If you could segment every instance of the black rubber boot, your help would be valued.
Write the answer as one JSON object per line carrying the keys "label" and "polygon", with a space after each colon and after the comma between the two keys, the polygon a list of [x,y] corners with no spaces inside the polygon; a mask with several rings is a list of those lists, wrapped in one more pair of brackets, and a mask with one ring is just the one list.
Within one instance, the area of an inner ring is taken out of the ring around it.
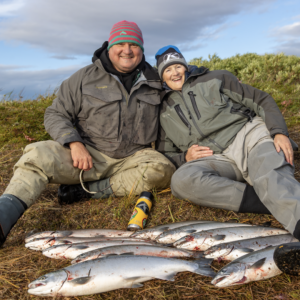
{"label": "black rubber boot", "polygon": [[91,198],[92,194],[90,194],[83,190],[81,184],[78,184],[74,185],[60,185],[59,189],[58,190],[58,201],[61,205],[65,204],[69,204],[80,201],[80,200],[87,199]]}
{"label": "black rubber boot", "polygon": [[273,257],[276,264],[279,269],[283,272],[290,275],[299,276],[300,274],[300,242],[297,242],[293,243],[289,243],[280,245],[276,247]]}
{"label": "black rubber boot", "polygon": [[26,209],[27,209],[27,205],[23,201],[16,197],[12,195],[8,194],[3,194],[0,198],[0,247],[5,241],[7,236],[12,228],[23,214]]}
{"label": "black rubber boot", "polygon": [[61,205],[64,204],[69,204],[80,201],[80,200],[94,198],[92,199],[107,198],[114,193],[113,192],[110,185],[109,178],[104,179],[92,182],[88,182],[84,183],[89,191],[97,192],[96,194],[88,193],[82,188],[81,184],[71,185],[61,185],[58,190],[58,201]]}
{"label": "black rubber boot", "polygon": [[255,191],[253,187],[254,186],[247,185],[244,191],[243,198],[238,212],[243,213],[247,213],[266,214],[271,214],[269,210],[266,207],[261,201]]}

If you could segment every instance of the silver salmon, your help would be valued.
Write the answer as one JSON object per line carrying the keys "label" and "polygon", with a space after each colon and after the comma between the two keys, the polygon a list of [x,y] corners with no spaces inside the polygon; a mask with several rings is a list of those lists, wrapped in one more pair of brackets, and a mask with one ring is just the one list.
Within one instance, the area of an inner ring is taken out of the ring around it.
{"label": "silver salmon", "polygon": [[75,258],[71,263],[73,264],[78,263],[85,261],[99,258],[103,258],[107,256],[114,255],[133,255],[154,256],[172,258],[198,258],[196,259],[202,258],[203,254],[199,252],[166,247],[161,246],[135,245],[123,245],[119,246],[115,246],[103,248],[84,253]]}
{"label": "silver salmon", "polygon": [[195,224],[181,227],[170,230],[164,232],[155,239],[158,243],[162,243],[166,244],[168,243],[172,243],[187,235],[203,231],[208,230],[219,228],[234,227],[253,226],[255,225],[240,223],[234,223],[214,222],[212,223],[207,223]]}
{"label": "silver salmon", "polygon": [[53,246],[44,250],[43,250],[42,254],[48,257],[58,259],[75,259],[79,255],[93,250],[111,246],[130,245],[156,245],[152,241],[148,241],[138,242],[122,240],[116,240],[112,241],[103,241],[83,243],[78,244]]}
{"label": "silver salmon", "polygon": [[67,238],[61,237],[62,238],[58,237],[51,238],[47,237],[48,238],[42,238],[33,240],[25,244],[25,247],[30,249],[33,250],[41,251],[50,247],[57,245],[62,245],[69,244],[67,245],[96,241],[112,241],[116,240],[121,241],[119,240],[134,241],[145,241],[144,239],[132,238],[114,238],[92,237],[87,238],[81,237],[71,237]]}
{"label": "silver salmon", "polygon": [[102,259],[98,259],[87,261],[67,267],[55,272],[49,273],[40,277],[28,285],[28,293],[33,295],[58,297],[59,296],[78,296],[95,294],[123,288],[138,288],[143,286],[141,283],[155,278],[163,280],[173,281],[175,275],[179,272],[183,272],[187,271],[206,276],[215,276],[214,272],[209,266],[212,261],[202,260],[193,262],[176,259],[148,256],[113,256]]}
{"label": "silver salmon", "polygon": [[34,239],[48,237],[97,237],[95,236],[102,237],[128,237],[133,233],[129,231],[116,230],[112,229],[79,229],[81,230],[77,230],[55,231],[47,231],[36,233],[30,235],[25,238],[25,243],[27,243],[32,240]]}
{"label": "silver salmon", "polygon": [[240,227],[222,228],[204,231],[186,236],[173,243],[173,246],[183,249],[193,250],[200,251],[204,251],[213,246],[223,243],[240,240],[248,239],[258,237],[283,234],[288,234],[288,231],[282,229],[269,227],[257,226],[252,227]]}
{"label": "silver salmon", "polygon": [[215,223],[212,221],[186,221],[182,222],[178,222],[162,225],[139,231],[136,232],[131,235],[131,237],[135,237],[149,239],[154,240],[161,234],[166,231],[180,227],[189,225],[193,224],[208,223]]}
{"label": "silver salmon", "polygon": [[244,284],[249,282],[262,280],[270,278],[278,275],[282,273],[276,265],[274,261],[273,256],[275,250],[277,246],[269,247],[249,254],[241,257],[233,261],[219,270],[219,271],[211,283],[218,287],[226,287],[236,285]]}
{"label": "silver salmon", "polygon": [[209,259],[212,258],[219,261],[223,260],[230,261],[234,260],[240,257],[248,254],[252,252],[260,250],[270,246],[277,246],[283,243],[297,242],[298,240],[290,234],[286,234],[282,235],[279,235],[263,237],[259,237],[245,240],[239,240],[234,242],[224,243],[214,246],[210,248],[204,252],[204,256]]}

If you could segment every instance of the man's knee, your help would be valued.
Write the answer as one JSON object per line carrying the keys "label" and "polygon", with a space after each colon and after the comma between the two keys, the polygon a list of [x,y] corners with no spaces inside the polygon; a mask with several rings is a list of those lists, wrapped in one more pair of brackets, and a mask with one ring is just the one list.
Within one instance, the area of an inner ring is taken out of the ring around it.
{"label": "man's knee", "polygon": [[170,162],[165,162],[167,161],[162,162],[156,161],[155,162],[151,162],[144,164],[143,168],[145,169],[143,173],[143,180],[149,187],[160,189],[165,188],[170,186],[171,178],[176,169],[174,165]]}

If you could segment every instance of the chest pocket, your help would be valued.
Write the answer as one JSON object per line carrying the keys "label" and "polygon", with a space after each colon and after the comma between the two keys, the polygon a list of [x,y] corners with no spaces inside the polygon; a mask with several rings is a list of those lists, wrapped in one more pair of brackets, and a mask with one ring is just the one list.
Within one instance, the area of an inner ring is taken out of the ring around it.
{"label": "chest pocket", "polygon": [[159,91],[154,89],[147,92],[136,94],[137,102],[137,116],[136,114],[134,129],[135,127],[135,133],[133,136],[133,142],[137,144],[147,145],[157,139],[158,125],[159,110],[160,98]]}
{"label": "chest pocket", "polygon": [[86,123],[86,127],[88,132],[91,137],[105,139],[109,140],[118,138],[120,129],[120,122],[121,108],[122,94],[118,89],[108,86],[88,87],[82,89],[83,99],[82,110],[85,117]]}

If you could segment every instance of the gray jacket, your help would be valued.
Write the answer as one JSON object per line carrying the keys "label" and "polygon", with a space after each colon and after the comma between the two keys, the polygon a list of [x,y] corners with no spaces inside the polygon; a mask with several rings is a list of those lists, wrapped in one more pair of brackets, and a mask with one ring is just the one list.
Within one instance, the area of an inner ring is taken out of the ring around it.
{"label": "gray jacket", "polygon": [[79,70],[61,84],[57,97],[51,106],[46,109],[44,120],[45,128],[54,140],[67,147],[70,142],[79,141],[92,147],[113,158],[124,158],[146,147],[150,147],[151,142],[157,139],[161,83],[157,73],[148,63],[140,73],[138,79],[133,86],[129,95],[117,76],[107,73],[103,67],[100,59],[96,59],[93,64]]}
{"label": "gray jacket", "polygon": [[163,153],[178,167],[185,163],[185,156],[187,149],[193,145],[207,146],[214,151],[214,154],[221,153],[230,145],[241,128],[256,115],[260,116],[265,122],[271,136],[274,136],[279,133],[288,136],[287,126],[281,113],[273,98],[267,93],[245,84],[239,82],[235,76],[229,72],[224,70],[210,71],[205,67],[198,68],[194,67],[191,73],[186,73],[186,79],[181,92],[171,90],[166,86],[164,91],[161,96],[163,101],[161,105],[160,118],[161,126],[159,132],[159,136],[156,144],[157,150]]}

